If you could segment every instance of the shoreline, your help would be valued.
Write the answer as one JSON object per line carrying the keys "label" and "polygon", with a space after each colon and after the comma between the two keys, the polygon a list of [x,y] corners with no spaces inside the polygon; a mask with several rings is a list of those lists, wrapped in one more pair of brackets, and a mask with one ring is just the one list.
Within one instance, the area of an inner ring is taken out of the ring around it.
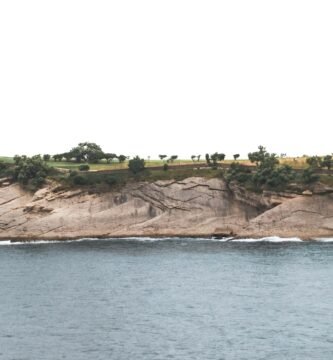
{"label": "shoreline", "polygon": [[234,236],[230,235],[226,236],[220,236],[203,234],[187,235],[182,234],[176,235],[175,234],[169,235],[132,235],[95,236],[95,235],[86,236],[60,237],[0,237],[0,242],[22,243],[47,242],[72,242],[85,240],[89,241],[108,240],[124,240],[149,239],[153,240],[180,239],[194,239],[217,240],[215,241],[226,239],[225,242],[241,240],[252,240],[254,241],[273,238],[278,238],[287,242],[288,240],[297,239],[302,242],[325,241],[325,239],[333,239],[333,235],[303,237],[295,235],[293,236],[281,236],[273,234],[262,236]]}

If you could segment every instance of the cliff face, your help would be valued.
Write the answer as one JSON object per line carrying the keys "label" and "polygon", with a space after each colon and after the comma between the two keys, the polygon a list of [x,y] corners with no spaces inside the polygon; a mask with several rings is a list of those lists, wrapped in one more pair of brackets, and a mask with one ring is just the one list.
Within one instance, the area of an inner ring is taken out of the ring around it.
{"label": "cliff face", "polygon": [[188,178],[182,181],[158,181],[154,183],[142,183],[126,185],[121,191],[113,191],[101,194],[90,194],[82,190],[64,191],[50,185],[40,190],[33,195],[25,192],[16,185],[4,186],[0,188],[0,239],[64,239],[84,237],[151,236],[229,236],[250,236],[257,237],[273,235],[282,236],[297,236],[305,238],[333,235],[333,194],[317,195],[300,195],[265,193],[262,195],[254,194],[234,185],[228,187],[224,181],[219,179]]}

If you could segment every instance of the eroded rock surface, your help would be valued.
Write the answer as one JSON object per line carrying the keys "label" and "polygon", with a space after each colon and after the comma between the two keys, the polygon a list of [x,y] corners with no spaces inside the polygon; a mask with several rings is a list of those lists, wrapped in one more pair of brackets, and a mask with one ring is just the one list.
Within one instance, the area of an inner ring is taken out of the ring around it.
{"label": "eroded rock surface", "polygon": [[206,179],[195,177],[180,181],[159,181],[152,183],[140,183],[127,185],[120,191],[112,191],[101,194],[89,194],[83,190],[65,191],[50,185],[33,194],[26,193],[14,184],[0,188],[0,239],[64,239],[84,237],[149,236],[229,236],[253,236],[257,237],[270,235],[287,236],[299,236],[304,238],[333,235],[333,193],[314,195],[279,194],[268,192],[260,195],[249,192],[235,185],[228,186],[222,179]]}

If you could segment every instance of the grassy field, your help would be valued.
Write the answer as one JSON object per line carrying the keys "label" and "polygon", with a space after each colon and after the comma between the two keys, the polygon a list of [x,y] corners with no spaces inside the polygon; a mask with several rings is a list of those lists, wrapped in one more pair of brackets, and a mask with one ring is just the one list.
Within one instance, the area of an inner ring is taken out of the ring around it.
{"label": "grassy field", "polygon": [[14,161],[12,157],[8,157],[0,156],[0,161],[2,161],[6,163],[14,163]]}

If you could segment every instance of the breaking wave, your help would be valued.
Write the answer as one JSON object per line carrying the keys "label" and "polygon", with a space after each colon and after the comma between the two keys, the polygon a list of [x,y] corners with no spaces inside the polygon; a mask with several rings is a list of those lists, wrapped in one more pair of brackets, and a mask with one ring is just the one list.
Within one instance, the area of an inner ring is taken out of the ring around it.
{"label": "breaking wave", "polygon": [[[162,237],[158,238],[150,237],[134,237],[112,238],[94,238],[90,237],[78,239],[62,240],[40,240],[18,241],[4,240],[0,241],[0,246],[30,245],[55,244],[62,244],[80,242],[102,241],[106,241],[110,242],[115,241],[122,241],[143,243],[164,242],[168,241],[171,242],[175,241],[200,242],[245,243],[286,243],[290,242],[305,243],[302,239],[295,237],[283,238],[276,236],[270,236],[272,237],[254,238],[235,238],[231,237],[219,238],[211,237],[213,238],[208,238],[200,237],[202,238],[180,237]],[[314,238],[313,241],[314,242],[328,243],[333,242],[333,238]]]}
{"label": "breaking wave", "polygon": [[275,236],[271,236],[273,237],[266,237],[257,239],[253,238],[237,239],[232,240],[232,242],[248,242],[246,243],[255,242],[268,242],[273,243],[292,242],[302,242],[304,241],[299,238],[295,237],[285,238],[283,238]]}

